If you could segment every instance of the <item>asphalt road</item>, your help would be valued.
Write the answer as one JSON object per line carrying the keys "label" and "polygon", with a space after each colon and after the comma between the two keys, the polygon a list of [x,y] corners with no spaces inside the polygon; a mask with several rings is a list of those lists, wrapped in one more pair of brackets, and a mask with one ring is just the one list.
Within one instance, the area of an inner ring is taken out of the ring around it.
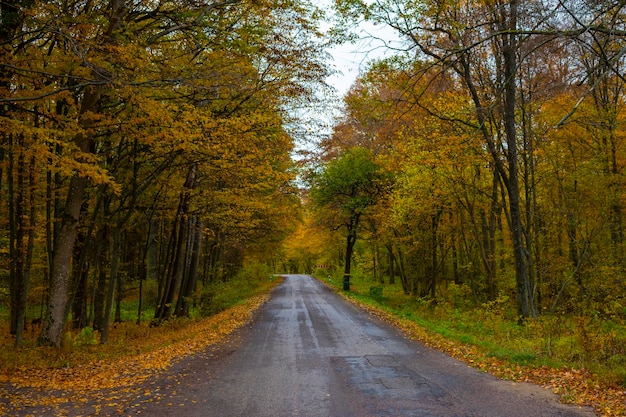
{"label": "asphalt road", "polygon": [[228,342],[215,349],[179,362],[165,378],[151,387],[158,398],[130,405],[125,415],[174,416],[198,417],[203,416],[274,416],[334,417],[365,416],[491,416],[498,417],[593,416],[591,411],[563,405],[547,390],[533,385],[502,381],[473,369],[462,363],[423,345],[406,339],[394,329],[347,303],[311,277],[300,275],[289,275],[275,290],[271,299],[261,310],[257,319]]}

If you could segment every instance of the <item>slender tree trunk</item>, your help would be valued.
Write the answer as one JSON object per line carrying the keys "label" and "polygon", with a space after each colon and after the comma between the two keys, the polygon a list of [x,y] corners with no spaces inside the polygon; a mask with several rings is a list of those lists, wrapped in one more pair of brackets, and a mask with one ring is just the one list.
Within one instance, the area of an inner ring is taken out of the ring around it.
{"label": "slender tree trunk", "polygon": [[512,235],[516,276],[516,282],[518,314],[521,318],[537,318],[533,297],[533,287],[528,269],[527,252],[524,242],[524,233],[522,219],[523,215],[520,194],[518,166],[516,111],[517,39],[517,18],[518,2],[515,0],[508,3],[508,22],[503,18],[508,33],[504,34],[502,49],[504,69],[504,122],[507,145],[508,180],[506,184],[508,193],[510,217],[510,229]]}
{"label": "slender tree trunk", "polygon": [[[161,248],[158,252],[160,260],[157,264],[160,268],[157,272],[158,282],[158,287],[156,300],[156,306],[154,319],[158,321],[164,307],[162,303],[170,283],[170,278],[172,267],[172,260],[175,255],[175,251],[178,233],[178,217],[180,213],[177,212],[167,244],[161,244]],[[161,235],[164,235],[165,226],[162,222],[160,229],[161,229]]]}
{"label": "slender tree trunk", "polygon": [[[17,313],[19,294],[22,283],[21,268],[21,258],[19,254],[22,245],[21,238],[24,229],[21,218],[21,213],[22,207],[19,189],[21,170],[23,165],[20,161],[20,157],[15,158],[19,148],[15,142],[13,134],[9,134],[8,137],[9,154],[7,176],[8,200],[8,211],[9,217],[8,221],[9,233],[9,269],[10,291],[10,333],[16,336],[17,330]],[[18,168],[15,167],[17,161]]]}
{"label": "slender tree trunk", "polygon": [[[44,302],[46,305],[49,298],[49,293],[48,289],[52,287],[50,278],[53,264],[54,242],[57,240],[59,228],[58,225],[58,220],[61,216],[61,211],[62,204],[58,192],[61,182],[61,177],[59,173],[52,175],[52,172],[48,170],[47,174],[46,189],[46,252],[48,264],[48,268],[46,271],[46,279],[45,286],[47,290],[44,296]],[[61,146],[56,146],[56,154],[61,154]],[[43,312],[40,318],[43,319]],[[52,165],[52,160],[48,162]]]}
{"label": "slender tree trunk", "polygon": [[165,284],[163,288],[163,292],[158,304],[157,310],[155,313],[155,324],[167,319],[170,317],[175,296],[177,290],[181,280],[181,275],[183,262],[184,250],[186,243],[186,219],[181,216],[177,220],[173,235],[171,253],[172,253]]}
{"label": "slender tree trunk", "polygon": [[347,236],[346,242],[345,261],[344,267],[343,286],[343,291],[350,291],[351,262],[354,246],[356,242],[356,237],[350,232]]}
{"label": "slender tree trunk", "polygon": [[394,257],[391,245],[385,245],[388,255],[388,266],[389,280],[389,284],[395,284],[395,272],[394,261]]}
{"label": "slender tree trunk", "polygon": [[173,309],[172,307],[176,294],[179,290],[183,275],[185,264],[187,241],[190,220],[189,215],[191,192],[195,184],[196,172],[197,167],[195,164],[189,167],[189,168],[183,189],[180,194],[178,212],[176,219],[176,223],[178,226],[178,232],[176,232],[176,225],[173,233],[176,238],[174,241],[175,247],[171,267],[164,290],[163,296],[155,313],[155,325],[160,322],[169,318]]}
{"label": "slender tree trunk", "polygon": [[117,286],[115,300],[115,304],[114,323],[122,323],[121,310],[121,305],[124,294],[124,283],[123,274],[117,273]]}
{"label": "slender tree trunk", "polygon": [[484,209],[480,209],[481,233],[481,243],[480,248],[481,252],[481,256],[485,270],[488,300],[493,301],[497,298],[498,292],[496,282],[497,271],[496,252],[496,220],[498,208],[498,198],[499,176],[498,171],[494,169],[489,212],[488,216]]}
{"label": "slender tree trunk", "polygon": [[88,276],[87,257],[89,242],[89,233],[84,233],[83,231],[79,231],[74,247],[72,275],[73,287],[70,294],[71,305],[67,306],[72,308],[72,328],[77,329],[84,328],[87,324],[87,292],[86,294]]}
{"label": "slender tree trunk", "polygon": [[430,297],[435,300],[436,296],[436,288],[438,283],[439,275],[439,264],[438,249],[439,245],[438,236],[438,228],[441,215],[443,211],[443,208],[438,208],[437,213],[431,216],[431,263],[430,286]]}
{"label": "slender tree trunk", "polygon": [[[8,204],[9,252],[10,306],[10,333],[16,335],[16,346],[21,343],[25,310],[25,298],[28,287],[28,275],[25,264],[26,252],[23,240],[26,228],[26,223],[16,224],[24,220],[23,203],[15,200],[23,192],[18,185],[17,196],[14,188],[15,184],[14,160],[16,153],[16,149],[19,149],[19,156],[22,160],[17,169],[23,173],[23,151],[18,148],[24,144],[12,143],[18,138],[11,133],[1,132],[0,137],[3,141],[0,145],[0,165],[4,165],[5,151],[9,162],[7,169]],[[20,1],[14,0],[0,1],[0,39],[4,45],[0,50],[0,59],[8,63],[7,55],[13,54],[11,40],[20,32],[27,6]],[[0,87],[1,91],[7,91],[11,82],[11,71],[7,66],[0,81]],[[4,171],[0,167],[0,194],[5,190],[2,183]],[[2,105],[0,109],[0,116],[5,117],[9,107]],[[20,306],[24,298],[24,308]],[[18,183],[20,175],[18,171]]]}
{"label": "slender tree trunk", "polygon": [[88,325],[87,312],[87,299],[88,301],[87,287],[88,273],[85,268],[75,272],[75,278],[77,282],[75,286],[75,293],[73,294],[72,313],[72,328],[77,329],[82,329]]}
{"label": "slender tree trunk", "polygon": [[143,252],[142,261],[139,267],[139,292],[136,325],[140,326],[139,325],[141,324],[143,308],[143,289],[144,283],[147,279],[148,276],[147,259],[146,251]]}
{"label": "slender tree trunk", "polygon": [[197,215],[194,224],[195,226],[191,234],[193,236],[190,254],[190,260],[189,269],[186,275],[185,284],[181,289],[181,293],[179,297],[179,308],[178,306],[176,316],[189,316],[190,300],[196,288],[200,257],[202,240],[203,223]]}
{"label": "slender tree trunk", "polygon": [[349,223],[346,225],[347,229],[346,245],[345,254],[344,274],[343,279],[343,291],[350,291],[350,286],[351,264],[354,246],[356,242],[357,238],[357,229],[359,221],[360,216],[356,213],[352,213]]}
{"label": "slender tree trunk", "polygon": [[24,152],[20,149],[17,161],[17,191],[15,196],[14,223],[11,227],[15,229],[11,235],[15,238],[11,243],[12,252],[11,263],[12,283],[11,287],[12,291],[11,296],[12,303],[11,308],[11,323],[15,336],[15,346],[19,346],[22,342],[26,319],[26,310],[35,233],[36,211],[34,197],[34,171],[36,162],[34,156],[26,163]]}
{"label": "slender tree trunk", "polygon": [[104,344],[108,343],[108,339],[110,331],[110,326],[112,315],[113,306],[117,284],[119,268],[119,263],[121,255],[121,231],[119,225],[113,230],[113,241],[111,251],[111,266],[110,277],[107,290],[106,301],[103,325],[100,343]]}
{"label": "slender tree trunk", "polygon": [[[94,284],[94,298],[92,302],[94,314],[93,315],[93,329],[101,331],[104,327],[104,310],[106,295],[107,274],[109,269],[109,249],[111,245],[109,242],[110,236],[109,226],[105,224],[98,232],[97,240],[99,243],[96,251],[97,273],[97,278]],[[105,203],[104,214],[108,214],[108,203]]]}
{"label": "slender tree trunk", "polygon": [[189,276],[193,254],[192,254],[194,246],[194,239],[196,238],[195,229],[197,217],[195,216],[190,216],[187,223],[187,228],[188,228],[185,246],[185,255],[182,266],[180,288],[174,311],[174,316],[182,316],[183,314],[184,294],[186,290],[190,276]]}
{"label": "slender tree trunk", "polygon": [[404,293],[408,295],[410,291],[409,285],[405,270],[404,263],[404,258],[401,250],[398,247],[398,255],[396,256],[393,250],[393,244],[386,244],[387,249],[389,253],[390,259],[392,264],[398,267],[393,269],[398,271]]}

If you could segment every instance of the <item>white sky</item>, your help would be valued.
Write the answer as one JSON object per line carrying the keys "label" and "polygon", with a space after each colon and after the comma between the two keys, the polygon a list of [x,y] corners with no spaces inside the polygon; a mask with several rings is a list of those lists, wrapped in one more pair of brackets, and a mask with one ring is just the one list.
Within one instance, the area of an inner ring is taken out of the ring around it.
{"label": "white sky", "polygon": [[[333,65],[340,73],[328,78],[329,84],[336,88],[340,97],[345,94],[361,72],[367,67],[367,63],[373,60],[393,55],[393,52],[385,46],[385,43],[395,46],[399,46],[399,38],[393,30],[385,26],[375,26],[369,22],[365,22],[360,24],[355,31],[361,39],[353,44],[344,44],[333,48],[330,52],[333,57]],[[328,14],[332,12],[331,0],[319,0],[321,4],[320,7],[324,7]]]}
{"label": "white sky", "polygon": [[[367,69],[367,64],[373,60],[393,55],[393,51],[385,47],[385,43],[399,47],[399,39],[393,30],[387,27],[378,27],[366,22],[359,25],[355,32],[361,39],[353,44],[349,43],[337,46],[329,51],[333,57],[330,64],[338,73],[328,78],[326,82],[336,89],[336,97],[327,97],[328,101],[326,107],[303,111],[303,120],[309,119],[310,127],[305,121],[304,128],[305,132],[304,141],[297,144],[297,150],[313,149],[320,140],[332,133],[332,127],[340,116],[343,108],[343,98],[358,76]],[[332,0],[314,0],[320,8],[325,9],[330,16],[332,12]],[[327,27],[321,29],[325,30],[330,28],[330,22]],[[295,153],[294,158],[299,159]]]}

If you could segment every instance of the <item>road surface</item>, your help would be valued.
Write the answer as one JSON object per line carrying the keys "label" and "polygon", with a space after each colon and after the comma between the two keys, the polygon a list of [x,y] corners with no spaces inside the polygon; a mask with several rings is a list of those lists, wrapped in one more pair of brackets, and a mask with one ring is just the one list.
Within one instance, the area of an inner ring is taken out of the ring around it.
{"label": "road surface", "polygon": [[501,381],[414,341],[407,340],[399,332],[351,305],[312,278],[304,275],[288,275],[283,283],[276,288],[271,299],[261,310],[256,320],[232,339],[218,348],[179,362],[162,380],[154,382],[150,390],[157,398],[131,404],[124,415],[197,417],[260,416],[346,417],[357,416],[489,416],[500,417],[593,416],[591,411],[563,405],[548,391],[534,385]]}

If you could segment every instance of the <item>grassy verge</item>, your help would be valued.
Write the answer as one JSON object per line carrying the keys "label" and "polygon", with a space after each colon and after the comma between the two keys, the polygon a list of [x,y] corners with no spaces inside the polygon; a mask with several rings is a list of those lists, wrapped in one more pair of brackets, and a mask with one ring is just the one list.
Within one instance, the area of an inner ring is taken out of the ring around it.
{"label": "grassy verge", "polygon": [[345,293],[341,291],[341,277],[322,278],[325,282],[347,298],[382,319],[400,328],[409,336],[484,371],[503,379],[540,384],[560,395],[564,402],[591,406],[602,416],[626,416],[626,368],[623,350],[626,346],[626,328],[619,320],[602,318],[559,315],[543,316],[539,320],[520,326],[510,316],[508,300],[504,299],[474,308],[458,308],[454,301],[456,288],[451,289],[445,298],[432,302],[405,295],[399,285],[380,285],[358,275],[352,279],[352,291]]}

